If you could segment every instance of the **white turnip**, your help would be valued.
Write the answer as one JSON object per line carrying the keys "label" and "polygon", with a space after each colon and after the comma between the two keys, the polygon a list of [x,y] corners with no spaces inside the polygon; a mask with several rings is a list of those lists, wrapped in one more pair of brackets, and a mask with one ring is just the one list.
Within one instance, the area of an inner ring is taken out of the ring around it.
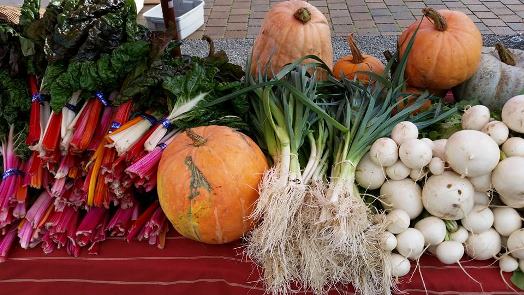
{"label": "white turnip", "polygon": [[475,205],[479,205],[488,206],[490,202],[490,200],[488,194],[484,192],[480,192],[476,191],[474,193],[474,201]]}
{"label": "white turnip", "polygon": [[488,259],[493,258],[500,252],[501,248],[501,239],[499,234],[492,228],[479,234],[475,234],[471,233],[470,234],[465,244],[466,253],[473,259],[478,260],[484,260]]}
{"label": "white turnip", "polygon": [[421,180],[425,178],[427,176],[428,172],[427,168],[423,167],[424,168],[411,169],[410,175],[409,175],[412,180],[416,182]]}
{"label": "white turnip", "polygon": [[411,266],[409,260],[404,257],[401,255],[394,253],[392,253],[390,257],[390,262],[391,266],[392,276],[397,277],[401,277],[409,273]]}
{"label": "white turnip", "polygon": [[396,163],[398,159],[398,147],[395,141],[390,138],[384,137],[385,138],[380,138],[373,143],[371,147],[369,152],[371,161],[377,165],[384,167],[388,167]]}
{"label": "white turnip", "polygon": [[519,229],[510,234],[510,235],[507,242],[507,246],[508,250],[513,257],[520,259],[524,259],[524,229]]}
{"label": "white turnip", "polygon": [[508,128],[503,122],[499,121],[491,121],[483,127],[481,131],[487,134],[499,145],[503,144],[508,138],[509,134],[509,130]]}
{"label": "white turnip", "polygon": [[394,234],[398,234],[404,231],[409,227],[410,223],[410,218],[408,214],[403,210],[399,209],[395,209],[393,210],[387,214],[386,219],[387,225],[388,223],[387,230],[390,232]]}
{"label": "white turnip", "polygon": [[423,252],[424,248],[424,237],[420,231],[414,228],[409,228],[396,236],[397,240],[397,245],[396,249],[398,253],[405,257],[409,259],[418,259]]}
{"label": "white turnip", "polygon": [[429,171],[434,175],[441,175],[445,170],[445,163],[441,158],[437,157],[433,157],[429,164]]}
{"label": "white turnip", "polygon": [[446,160],[445,155],[445,148],[447,143],[447,139],[441,139],[433,141],[432,149],[432,153],[434,157],[437,157],[445,161]]}
{"label": "white turnip", "polygon": [[405,141],[400,145],[399,152],[399,156],[402,162],[408,167],[412,169],[419,169],[429,164],[432,158],[432,151],[431,147],[427,144],[418,139],[410,139]]}
{"label": "white turnip", "polygon": [[502,146],[502,150],[507,157],[511,157],[516,156],[524,157],[524,138],[518,137],[512,137],[508,139],[507,139]]}
{"label": "white turnip", "polygon": [[422,212],[423,208],[421,197],[421,189],[419,185],[410,179],[403,179],[405,180],[393,181],[395,180],[388,181],[381,186],[380,193],[381,199],[383,204],[386,209],[402,209],[409,215],[410,219],[414,219]]}
{"label": "white turnip", "polygon": [[494,219],[494,225],[493,225],[495,229],[500,235],[504,236],[508,236],[512,233],[522,228],[522,220],[519,214],[515,209],[508,207],[499,207],[493,209]]}
{"label": "white turnip", "polygon": [[395,180],[400,180],[404,179],[408,177],[411,171],[408,167],[404,165],[401,161],[398,161],[394,164],[386,168],[386,174],[390,179]]}
{"label": "white turnip", "polygon": [[446,160],[454,171],[464,176],[473,177],[484,175],[490,173],[498,164],[500,156],[500,151],[496,142],[486,134],[482,132],[474,130],[462,130],[451,135],[447,142],[445,150]]}
{"label": "white turnip", "polygon": [[445,222],[439,218],[432,216],[419,220],[415,225],[415,228],[419,230],[424,236],[425,245],[437,245],[444,241],[447,232]]}
{"label": "white turnip", "polygon": [[469,232],[462,226],[459,226],[458,230],[450,234],[449,236],[452,241],[457,241],[455,242],[463,243],[467,240],[469,236]]}
{"label": "white turnip", "polygon": [[391,133],[391,137],[399,146],[407,140],[411,139],[415,139],[418,138],[418,129],[415,124],[409,121],[404,121],[399,123],[393,128],[393,129]]}
{"label": "white turnip", "polygon": [[395,236],[393,233],[386,231],[383,236],[380,242],[381,249],[388,251],[391,251],[395,249],[397,244],[397,241]]}
{"label": "white turnip", "polygon": [[444,241],[437,246],[435,253],[440,262],[444,264],[453,264],[458,263],[464,254],[464,247],[461,242],[451,241]]}
{"label": "white turnip", "polygon": [[462,178],[454,172],[447,171],[442,174],[429,177],[424,186],[422,192],[422,200],[424,207],[431,214],[442,219],[451,220],[457,220],[461,219],[465,216],[472,210],[474,203],[474,192],[473,187],[467,179]]}
{"label": "white turnip", "polygon": [[515,208],[524,208],[524,157],[509,157],[500,162],[492,173],[492,182],[495,189],[499,194],[501,201],[508,206]]}
{"label": "white turnip", "polygon": [[480,233],[485,231],[491,228],[494,222],[494,215],[492,211],[488,207],[481,205],[475,205],[472,211],[461,220],[463,227],[473,233]]}
{"label": "white turnip", "polygon": [[501,113],[502,117],[502,121],[512,130],[516,132],[524,133],[524,95],[518,95],[508,100],[503,107]]}
{"label": "white turnip", "polygon": [[362,159],[359,163],[356,168],[355,179],[360,186],[366,189],[374,190],[379,188],[383,184],[386,179],[386,176],[383,168],[372,161],[371,160],[368,152]]}
{"label": "white turnip", "polygon": [[475,191],[482,192],[487,192],[492,189],[492,180],[491,182],[492,174],[490,173],[487,174],[475,177],[470,177],[468,178],[472,184],[475,190]]}
{"label": "white turnip", "polygon": [[462,117],[461,124],[462,122],[462,128],[466,130],[480,130],[489,122],[490,118],[490,111],[486,106],[482,105],[476,105],[466,109]]}
{"label": "white turnip", "polygon": [[503,255],[502,255],[499,260],[499,266],[501,271],[504,272],[512,272],[518,269],[519,267],[519,262],[513,257],[507,254]]}

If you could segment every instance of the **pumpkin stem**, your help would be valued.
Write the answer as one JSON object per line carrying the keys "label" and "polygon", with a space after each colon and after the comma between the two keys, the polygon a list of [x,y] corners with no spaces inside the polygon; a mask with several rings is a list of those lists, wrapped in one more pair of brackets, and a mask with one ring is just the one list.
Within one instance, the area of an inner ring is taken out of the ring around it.
{"label": "pumpkin stem", "polygon": [[442,17],[442,15],[438,13],[438,11],[433,8],[423,8],[422,11],[423,15],[431,20],[434,24],[437,30],[442,31],[448,30],[447,29],[447,24],[446,20]]}
{"label": "pumpkin stem", "polygon": [[351,62],[354,64],[359,64],[363,62],[364,60],[364,58],[360,50],[357,46],[355,42],[353,37],[353,33],[350,33],[348,37],[348,42],[351,52],[352,58]]}
{"label": "pumpkin stem", "polygon": [[311,12],[305,7],[301,7],[303,8],[299,8],[294,14],[294,17],[298,20],[305,24],[311,20]]}
{"label": "pumpkin stem", "polygon": [[193,146],[198,147],[204,145],[207,141],[204,137],[196,133],[190,129],[188,129],[185,131],[187,135],[193,142]]}
{"label": "pumpkin stem", "polygon": [[387,62],[389,62],[392,58],[393,60],[393,53],[392,55],[391,51],[387,50],[386,49],[383,53],[384,56]]}
{"label": "pumpkin stem", "polygon": [[516,66],[516,62],[513,55],[504,45],[500,43],[496,43],[495,45],[495,49],[497,50],[500,60],[504,63],[512,66]]}
{"label": "pumpkin stem", "polygon": [[209,47],[209,50],[208,57],[211,57],[215,55],[215,48],[213,40],[208,36],[207,35],[203,35],[202,38],[202,40],[204,40],[208,43]]}

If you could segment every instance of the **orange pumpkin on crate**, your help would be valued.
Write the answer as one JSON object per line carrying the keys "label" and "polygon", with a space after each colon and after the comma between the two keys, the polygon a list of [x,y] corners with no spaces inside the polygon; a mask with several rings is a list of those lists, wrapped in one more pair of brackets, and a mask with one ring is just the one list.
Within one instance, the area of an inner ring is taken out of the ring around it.
{"label": "orange pumpkin on crate", "polygon": [[370,55],[362,54],[354,40],[352,32],[348,37],[348,44],[352,55],[345,56],[338,60],[334,66],[333,71],[334,76],[338,79],[345,77],[351,81],[355,78],[365,84],[367,84],[374,79],[367,74],[357,72],[372,72],[379,75],[383,75],[385,68],[384,64],[377,58]]}
{"label": "orange pumpkin on crate", "polygon": [[249,218],[258,196],[258,185],[268,165],[266,158],[256,143],[247,136],[231,128],[222,126],[204,126],[191,129],[177,135],[163,153],[159,166],[157,187],[160,204],[164,212],[175,228],[182,235],[191,239],[210,244],[222,244],[237,240],[254,226],[254,222]]}
{"label": "orange pumpkin on crate", "polygon": [[[252,52],[250,73],[255,77],[258,77],[259,73],[271,77],[282,69],[282,67],[297,60],[307,55],[316,55],[331,69],[333,65],[333,52],[332,48],[330,26],[325,16],[314,6],[304,1],[294,0],[280,2],[273,6],[265,17],[259,34],[254,43]],[[323,72],[320,78],[328,77]]]}

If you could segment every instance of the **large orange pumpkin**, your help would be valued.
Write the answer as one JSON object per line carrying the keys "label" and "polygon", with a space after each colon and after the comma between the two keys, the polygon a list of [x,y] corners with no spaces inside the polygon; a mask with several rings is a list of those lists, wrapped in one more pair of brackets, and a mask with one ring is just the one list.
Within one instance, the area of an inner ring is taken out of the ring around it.
{"label": "large orange pumpkin", "polygon": [[259,72],[266,74],[271,77],[273,73],[278,73],[284,65],[291,63],[300,58],[307,55],[315,55],[322,59],[328,66],[331,70],[333,63],[333,53],[331,39],[330,26],[325,16],[315,7],[307,2],[296,0],[291,0],[278,3],[272,7],[265,17],[260,32],[255,41],[252,52],[251,65],[251,72],[256,78]]}
{"label": "large orange pumpkin", "polygon": [[431,8],[424,8],[422,12],[425,16],[421,23],[417,21],[408,27],[401,35],[399,39],[400,56],[403,56],[409,41],[420,23],[413,46],[409,55],[405,74],[409,85],[419,88],[428,89],[449,89],[469,79],[475,72],[479,66],[482,46],[482,38],[479,30],[470,18],[460,11],[441,10],[437,11]]}
{"label": "large orange pumpkin", "polygon": [[385,68],[384,64],[377,58],[370,55],[362,54],[355,42],[352,33],[348,37],[348,43],[351,53],[351,55],[343,57],[336,62],[333,69],[334,76],[338,79],[345,77],[348,79],[352,80],[356,77],[357,80],[359,80],[365,84],[368,84],[372,78],[368,75],[364,73],[356,73],[359,72],[373,72],[379,75],[383,75]]}
{"label": "large orange pumpkin", "polygon": [[188,238],[210,244],[221,244],[236,240],[253,227],[254,223],[248,218],[251,213],[258,196],[257,188],[264,172],[268,167],[266,159],[259,147],[247,136],[228,127],[220,126],[206,126],[190,129],[178,135],[164,151],[159,165],[157,187],[160,204],[164,212],[175,228],[180,234]]}

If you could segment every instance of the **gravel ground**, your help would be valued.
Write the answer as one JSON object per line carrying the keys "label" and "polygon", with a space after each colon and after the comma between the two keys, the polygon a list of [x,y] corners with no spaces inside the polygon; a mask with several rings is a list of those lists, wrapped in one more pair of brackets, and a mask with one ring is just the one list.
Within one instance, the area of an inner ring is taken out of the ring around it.
{"label": "gravel ground", "polygon": [[[220,39],[215,41],[216,50],[224,50],[228,55],[231,62],[244,66],[249,55],[254,39]],[[359,46],[363,52],[382,58],[382,52],[388,49],[393,52],[395,51],[397,36],[355,36]],[[485,46],[492,46],[497,42],[501,42],[508,47],[520,49],[524,50],[524,35],[510,36],[484,35],[484,42]],[[183,54],[202,56],[207,55],[208,49],[205,41],[197,40],[185,40],[182,49]],[[333,48],[335,60],[345,55],[349,54],[349,49],[345,38],[341,37],[333,37]]]}

